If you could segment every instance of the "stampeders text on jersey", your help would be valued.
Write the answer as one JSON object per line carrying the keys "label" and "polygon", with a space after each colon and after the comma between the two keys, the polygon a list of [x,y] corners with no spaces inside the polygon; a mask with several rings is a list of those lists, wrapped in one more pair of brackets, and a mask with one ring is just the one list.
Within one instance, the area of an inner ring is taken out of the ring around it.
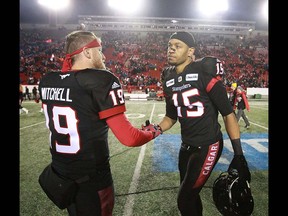
{"label": "stampeders text on jersey", "polygon": [[61,101],[72,102],[72,99],[70,99],[70,89],[68,88],[42,88],[41,91],[42,100],[52,100]]}

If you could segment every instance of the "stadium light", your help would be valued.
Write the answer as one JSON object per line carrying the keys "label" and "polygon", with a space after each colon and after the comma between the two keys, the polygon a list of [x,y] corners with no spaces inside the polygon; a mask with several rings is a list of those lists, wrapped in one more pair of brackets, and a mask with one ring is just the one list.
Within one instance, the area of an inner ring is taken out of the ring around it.
{"label": "stadium light", "polygon": [[57,13],[58,11],[68,7],[70,3],[70,0],[38,0],[38,3],[43,6],[47,8],[48,8],[49,12],[49,25],[52,26],[57,26]]}
{"label": "stadium light", "polygon": [[70,0],[38,0],[38,2],[39,4],[44,6],[48,8],[49,9],[56,11],[66,8],[70,3]]}
{"label": "stadium light", "polygon": [[228,4],[228,0],[198,0],[198,7],[201,13],[206,16],[211,17],[217,15],[218,15],[223,12],[227,11],[229,7]]}
{"label": "stadium light", "polygon": [[131,14],[137,12],[141,7],[142,9],[143,4],[143,0],[120,0],[122,1],[116,0],[108,0],[108,6],[120,12],[123,12],[127,14]]}
{"label": "stadium light", "polygon": [[268,21],[269,17],[268,13],[269,15],[268,9],[269,11],[268,1],[264,3],[262,11],[263,14],[265,19]]}

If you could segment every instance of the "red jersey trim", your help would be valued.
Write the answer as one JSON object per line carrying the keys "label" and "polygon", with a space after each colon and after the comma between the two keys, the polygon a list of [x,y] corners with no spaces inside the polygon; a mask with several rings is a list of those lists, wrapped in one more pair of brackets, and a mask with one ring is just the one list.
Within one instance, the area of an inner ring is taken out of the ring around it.
{"label": "red jersey trim", "polygon": [[126,111],[126,107],[123,105],[115,107],[99,112],[99,115],[100,119],[104,119],[109,117],[120,113],[124,113]]}
{"label": "red jersey trim", "polygon": [[220,80],[216,78],[212,78],[210,82],[208,84],[206,88],[206,92],[209,93],[213,87],[216,83],[216,82],[220,81]]}
{"label": "red jersey trim", "polygon": [[217,159],[219,152],[219,141],[209,146],[209,150],[208,152],[205,160],[202,167],[201,172],[197,180],[193,186],[193,188],[197,188],[203,186],[207,180],[211,173],[217,161]]}

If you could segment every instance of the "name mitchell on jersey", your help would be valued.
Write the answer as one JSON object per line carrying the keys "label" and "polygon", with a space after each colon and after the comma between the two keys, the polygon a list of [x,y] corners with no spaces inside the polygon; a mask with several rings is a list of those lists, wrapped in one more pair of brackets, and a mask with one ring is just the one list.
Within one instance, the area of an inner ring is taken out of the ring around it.
{"label": "name mitchell on jersey", "polygon": [[72,102],[72,99],[70,99],[70,89],[68,88],[42,88],[41,90],[42,100],[52,100],[61,101]]}

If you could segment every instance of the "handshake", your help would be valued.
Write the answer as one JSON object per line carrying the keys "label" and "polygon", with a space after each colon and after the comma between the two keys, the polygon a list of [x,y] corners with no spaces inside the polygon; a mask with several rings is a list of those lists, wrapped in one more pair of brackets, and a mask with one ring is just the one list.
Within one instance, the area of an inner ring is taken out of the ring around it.
{"label": "handshake", "polygon": [[159,125],[155,124],[151,124],[149,120],[146,120],[145,125],[145,127],[142,123],[141,129],[144,131],[151,131],[153,134],[153,139],[154,139],[158,136],[163,133],[161,127]]}

